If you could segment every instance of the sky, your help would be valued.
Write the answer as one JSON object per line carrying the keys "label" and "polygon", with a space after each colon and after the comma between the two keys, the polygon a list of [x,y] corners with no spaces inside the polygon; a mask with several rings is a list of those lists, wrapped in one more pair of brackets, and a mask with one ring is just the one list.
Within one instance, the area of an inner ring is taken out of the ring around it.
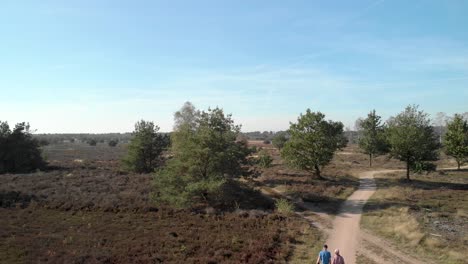
{"label": "sky", "polygon": [[433,1],[429,0],[283,1],[198,0],[146,1],[89,0],[71,1],[41,1],[3,0],[0,5],[0,120],[15,124],[26,120],[37,133],[96,133],[132,131],[135,122],[141,119],[154,121],[164,131],[172,131],[174,114],[186,101],[191,101],[198,109],[220,106],[246,131],[284,130],[308,108],[324,113],[327,119],[341,121],[352,130],[357,117],[364,117],[373,108],[385,119],[400,112],[409,104],[415,104],[435,118],[437,111],[450,114],[468,112],[468,1],[458,0]]}

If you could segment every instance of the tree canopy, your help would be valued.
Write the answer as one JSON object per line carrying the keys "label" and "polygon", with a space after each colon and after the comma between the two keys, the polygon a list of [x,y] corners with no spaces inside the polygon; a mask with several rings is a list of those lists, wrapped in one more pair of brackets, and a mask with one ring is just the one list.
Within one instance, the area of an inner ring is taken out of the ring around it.
{"label": "tree canopy", "polygon": [[328,164],[332,159],[335,151],[345,146],[347,141],[343,134],[343,124],[340,122],[329,121],[325,120],[325,115],[320,112],[313,112],[308,108],[306,113],[300,115],[296,123],[291,123],[289,131],[290,138],[285,144],[281,154],[288,163],[294,167],[313,172],[320,178],[322,167]]}
{"label": "tree canopy", "polygon": [[285,143],[288,141],[287,134],[286,132],[280,132],[276,133],[272,140],[272,144],[280,150],[284,147]]}
{"label": "tree canopy", "polygon": [[407,106],[404,111],[396,116],[389,119],[388,124],[388,141],[390,145],[390,152],[391,156],[407,163],[406,170],[407,179],[410,180],[410,169],[427,161],[433,161],[438,159],[438,152],[439,144],[436,136],[435,136],[431,122],[426,113],[418,110],[418,106]]}
{"label": "tree canopy", "polygon": [[360,131],[360,137],[358,142],[359,146],[363,151],[364,153],[369,155],[369,164],[372,168],[372,158],[376,155],[384,153],[388,150],[388,146],[386,141],[385,132],[385,128],[381,121],[381,117],[377,115],[375,110],[372,110],[365,119],[359,119],[357,126]]}
{"label": "tree canopy", "polygon": [[453,119],[447,123],[447,131],[444,138],[444,145],[447,155],[451,156],[456,159],[458,169],[460,169],[460,166],[465,162],[468,157],[468,124],[466,120],[464,120],[462,116],[456,113]]}
{"label": "tree canopy", "polygon": [[136,123],[131,141],[128,146],[128,152],[126,156],[123,160],[123,163],[126,169],[134,172],[145,173],[153,172],[161,163],[161,155],[164,150],[166,150],[169,144],[169,140],[168,135],[158,133],[159,127],[150,121],[141,120]]}
{"label": "tree canopy", "polygon": [[185,102],[181,109],[174,114],[174,130],[178,130],[182,126],[187,126],[192,129],[194,129],[197,124],[197,121],[201,113],[195,107],[191,102]]}
{"label": "tree canopy", "polygon": [[29,172],[45,167],[45,162],[41,156],[41,152],[39,148],[39,142],[32,137],[29,124],[25,123],[19,123],[11,130],[7,122],[0,122],[0,173],[20,173]]}
{"label": "tree canopy", "polygon": [[[198,201],[206,201],[218,192],[227,180],[242,176],[246,171],[244,165],[248,163],[247,156],[251,153],[244,141],[236,141],[240,131],[240,126],[235,125],[231,115],[225,115],[222,109],[217,108],[206,111],[198,112],[189,119],[185,119],[177,124],[176,129],[171,136],[172,142],[171,153],[175,156],[155,175],[154,182],[156,190],[154,198],[159,203],[167,203],[177,207],[186,207]],[[176,115],[177,119],[179,111]]]}

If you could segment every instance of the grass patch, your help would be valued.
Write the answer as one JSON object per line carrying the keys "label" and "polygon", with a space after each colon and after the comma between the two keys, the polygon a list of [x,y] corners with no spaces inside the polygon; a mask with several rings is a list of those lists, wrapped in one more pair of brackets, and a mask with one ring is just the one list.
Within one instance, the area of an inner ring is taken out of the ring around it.
{"label": "grass patch", "polygon": [[295,242],[293,246],[292,256],[288,261],[288,263],[296,264],[309,263],[315,263],[318,253],[321,249],[323,242],[323,237],[321,233],[315,228],[310,226],[310,224],[304,221],[298,232],[295,235]]}
{"label": "grass patch", "polygon": [[281,199],[283,198],[279,199],[275,202],[276,210],[278,213],[286,215],[292,215],[294,212],[294,206],[291,202],[286,199]]}
{"label": "grass patch", "polygon": [[462,264],[468,257],[468,237],[466,233],[468,229],[468,219],[467,215],[468,207],[468,171],[451,171],[447,172],[436,172],[425,175],[415,175],[410,183],[401,179],[402,175],[396,173],[378,176],[376,180],[379,188],[364,208],[364,214],[360,225],[380,236],[394,241],[396,245],[407,251],[420,256],[426,256],[438,263]]}
{"label": "grass patch", "polygon": [[373,261],[373,260],[369,258],[364,255],[360,254],[358,254],[356,259],[356,263],[363,264],[379,264]]}

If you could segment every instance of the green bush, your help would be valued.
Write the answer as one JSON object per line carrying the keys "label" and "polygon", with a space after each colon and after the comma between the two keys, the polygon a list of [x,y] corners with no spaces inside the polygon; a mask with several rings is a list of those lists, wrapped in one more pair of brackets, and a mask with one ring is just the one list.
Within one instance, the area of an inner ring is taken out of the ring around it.
{"label": "green bush", "polygon": [[289,215],[293,214],[294,212],[294,206],[291,202],[286,199],[281,198],[281,199],[276,200],[275,204],[276,208],[276,211],[282,214]]}
{"label": "green bush", "polygon": [[415,162],[412,167],[412,170],[416,173],[421,174],[424,172],[431,172],[436,171],[437,165],[433,163],[429,162]]}
{"label": "green bush", "polygon": [[45,163],[41,155],[38,141],[32,137],[29,124],[24,123],[18,123],[12,131],[7,122],[0,122],[0,173],[17,173],[30,172],[44,167]]}
{"label": "green bush", "polygon": [[110,147],[114,147],[117,146],[118,142],[118,140],[116,139],[112,139],[114,140],[109,140],[108,144]]}
{"label": "green bush", "polygon": [[272,141],[273,145],[279,149],[280,151],[284,146],[287,141],[288,141],[287,134],[284,132],[279,132],[273,137]]}
{"label": "green bush", "polygon": [[95,139],[91,139],[86,142],[91,146],[96,146],[97,145],[97,141]]}
{"label": "green bush", "polygon": [[264,150],[261,150],[259,153],[258,157],[257,162],[258,165],[263,168],[267,168],[271,167],[271,165],[273,161],[272,157]]}

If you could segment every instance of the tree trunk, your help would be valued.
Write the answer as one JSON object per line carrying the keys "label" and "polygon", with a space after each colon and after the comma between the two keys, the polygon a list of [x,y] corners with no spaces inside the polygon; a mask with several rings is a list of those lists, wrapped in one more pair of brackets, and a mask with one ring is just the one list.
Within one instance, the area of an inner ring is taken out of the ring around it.
{"label": "tree trunk", "polygon": [[408,181],[410,181],[410,162],[408,159],[407,161],[406,176]]}
{"label": "tree trunk", "polygon": [[321,175],[320,169],[318,165],[315,165],[314,168],[315,168],[315,172],[316,176],[320,179],[323,179]]}
{"label": "tree trunk", "polygon": [[457,161],[457,166],[458,166],[457,170],[460,170],[461,166],[461,163],[458,159]]}
{"label": "tree trunk", "polygon": [[369,160],[370,164],[369,162],[371,168],[372,166],[372,154],[369,154]]}

